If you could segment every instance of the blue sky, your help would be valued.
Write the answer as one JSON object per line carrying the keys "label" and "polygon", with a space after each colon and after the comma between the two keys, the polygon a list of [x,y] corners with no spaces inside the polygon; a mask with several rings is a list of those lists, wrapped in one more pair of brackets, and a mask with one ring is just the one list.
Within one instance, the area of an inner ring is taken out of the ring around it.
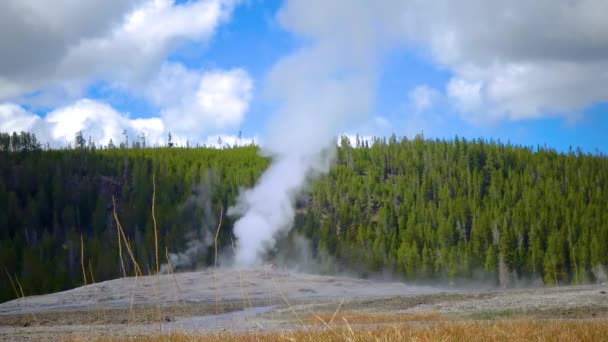
{"label": "blue sky", "polygon": [[[362,2],[338,1],[241,1],[206,0],[175,2],[168,0],[138,0],[115,6],[97,0],[85,5],[70,5],[48,14],[45,8],[27,8],[12,0],[0,5],[0,12],[11,16],[12,36],[4,29],[0,41],[10,56],[0,63],[0,130],[31,130],[58,147],[67,144],[80,129],[100,143],[120,139],[123,128],[135,137],[145,133],[151,143],[163,144],[168,131],[186,142],[214,144],[219,136],[232,143],[240,130],[244,139],[271,143],[286,133],[276,133],[277,127],[290,130],[289,122],[305,122],[293,128],[304,130],[326,125],[329,133],[411,136],[421,132],[428,138],[450,139],[456,136],[491,139],[527,146],[547,146],[562,151],[578,147],[587,152],[608,153],[608,140],[604,136],[608,126],[608,24],[592,13],[608,13],[605,1],[591,1],[568,7],[565,1],[540,1],[535,7],[519,0],[507,5],[497,2],[464,1],[456,8],[444,1],[419,2],[401,1]],[[344,104],[342,100],[327,104],[331,110],[303,119],[287,120],[297,103],[297,112],[316,111],[317,89],[330,84],[352,91],[353,104]],[[52,30],[34,30],[25,18],[33,12],[40,17],[39,27],[51,26]],[[49,53],[47,59],[17,58],[27,51]],[[97,16],[84,23],[75,19],[84,14]],[[558,20],[564,24],[558,28],[548,25]],[[39,42],[47,44],[44,50],[38,50]]]}

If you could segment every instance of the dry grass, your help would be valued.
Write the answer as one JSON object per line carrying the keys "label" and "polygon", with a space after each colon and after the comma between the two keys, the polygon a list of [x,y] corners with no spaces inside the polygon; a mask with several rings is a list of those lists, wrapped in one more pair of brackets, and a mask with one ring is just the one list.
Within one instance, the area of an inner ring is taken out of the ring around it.
{"label": "dry grass", "polygon": [[325,325],[332,324],[345,324],[346,321],[350,324],[380,324],[397,323],[420,322],[436,322],[444,319],[441,314],[435,312],[431,312],[408,314],[373,313],[358,312],[338,312],[334,313],[323,313],[313,314],[305,319],[306,324],[320,324]]}
{"label": "dry grass", "polygon": [[604,341],[608,335],[608,324],[604,321],[566,321],[562,320],[544,321],[512,320],[502,320],[493,322],[471,321],[441,321],[430,324],[408,324],[367,328],[356,328],[344,327],[333,329],[319,329],[307,331],[300,330],[283,332],[246,333],[191,334],[179,333],[158,336],[117,339],[102,339],[98,341],[136,341],[145,342],[168,341],[174,342],[197,341],[323,341],[532,341]]}
{"label": "dry grass", "polygon": [[[17,299],[25,298],[25,295],[22,287],[15,273],[15,280],[13,282],[13,278],[5,267],[6,276],[7,275],[9,279],[16,296]],[[40,324],[36,316],[33,312],[28,313],[30,314],[34,322],[38,325],[40,325]],[[15,282],[18,284],[20,292],[19,290],[18,292],[16,285],[15,287]]]}

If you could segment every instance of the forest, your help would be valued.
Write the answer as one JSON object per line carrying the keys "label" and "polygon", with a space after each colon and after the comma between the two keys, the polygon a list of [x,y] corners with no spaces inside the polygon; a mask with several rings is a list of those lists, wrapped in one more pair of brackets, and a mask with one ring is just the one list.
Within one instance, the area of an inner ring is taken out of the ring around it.
{"label": "forest", "polygon": [[[580,284],[605,280],[608,261],[608,158],[600,153],[590,154],[574,148],[562,153],[546,147],[526,147],[479,139],[428,140],[421,135],[410,138],[393,136],[371,141],[341,139],[331,171],[315,180],[294,202],[297,209],[293,230],[281,238],[277,248],[268,257],[279,256],[303,239],[308,242],[312,258],[331,261],[333,269],[350,270],[364,276],[387,272],[404,281],[455,284],[462,281],[480,281],[499,286],[516,286],[525,280],[535,284]],[[272,160],[259,155],[257,146],[216,148],[148,147],[141,143],[98,146],[78,135],[72,149],[45,149],[32,133],[0,133],[0,303],[21,295],[45,294],[135,273],[124,247],[130,246],[143,274],[155,271],[153,199],[161,263],[171,255],[189,255],[190,262],[172,266],[179,270],[214,265],[213,239],[221,213],[234,204],[240,191],[253,185]],[[219,249],[230,252],[233,241],[232,226],[237,218],[224,215],[220,229]]]}

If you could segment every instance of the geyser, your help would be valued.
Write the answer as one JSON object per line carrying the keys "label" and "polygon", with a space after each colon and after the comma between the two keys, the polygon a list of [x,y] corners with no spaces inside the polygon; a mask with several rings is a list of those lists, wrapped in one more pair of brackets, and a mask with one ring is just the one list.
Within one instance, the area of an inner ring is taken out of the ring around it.
{"label": "geyser", "polygon": [[280,60],[272,68],[265,83],[267,94],[279,105],[270,123],[263,146],[263,153],[272,158],[273,162],[254,188],[241,192],[236,205],[227,213],[241,216],[233,228],[237,239],[236,266],[249,266],[261,262],[260,257],[274,245],[277,233],[291,228],[295,212],[293,207],[296,195],[306,186],[308,181],[317,175],[328,171],[336,147],[335,136],[344,126],[359,124],[369,112],[373,99],[376,75],[375,68],[378,52],[394,35],[400,19],[390,7],[376,2],[332,1],[330,7],[325,0],[298,0],[287,2],[278,14],[279,21],[284,28],[311,40],[311,44]]}

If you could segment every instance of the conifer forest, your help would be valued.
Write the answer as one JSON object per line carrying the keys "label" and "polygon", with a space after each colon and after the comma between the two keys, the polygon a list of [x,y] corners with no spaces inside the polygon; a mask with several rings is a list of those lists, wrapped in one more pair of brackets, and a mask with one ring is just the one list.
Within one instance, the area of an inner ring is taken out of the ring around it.
{"label": "conifer forest", "polygon": [[[341,139],[330,173],[312,179],[305,192],[293,200],[296,208],[295,225],[268,256],[278,255],[302,239],[307,240],[311,255],[318,260],[330,260],[335,268],[367,275],[386,273],[403,281],[452,284],[464,281],[478,281],[506,287],[525,281],[541,284],[579,284],[595,282],[608,264],[608,158],[600,153],[590,154],[574,149],[562,153],[545,147],[522,147],[494,141],[462,139],[430,140],[419,135],[414,138],[393,137],[371,141]],[[214,265],[214,237],[221,213],[232,207],[241,190],[252,186],[272,160],[260,156],[255,145],[219,149],[204,147],[147,147],[140,144],[96,146],[80,137],[71,149],[45,149],[32,133],[2,133],[0,137],[0,301],[14,299],[19,288],[27,295],[60,291],[83,285],[83,273],[96,282],[134,274],[132,263],[121,263],[119,247],[129,245],[144,274],[154,266],[154,222],[151,214],[153,199],[162,261],[171,253],[183,253],[199,240],[201,246],[192,263],[183,269]],[[234,241],[232,230],[236,217],[224,215],[220,226],[219,249],[228,253]],[[125,234],[121,238],[118,221]]]}

